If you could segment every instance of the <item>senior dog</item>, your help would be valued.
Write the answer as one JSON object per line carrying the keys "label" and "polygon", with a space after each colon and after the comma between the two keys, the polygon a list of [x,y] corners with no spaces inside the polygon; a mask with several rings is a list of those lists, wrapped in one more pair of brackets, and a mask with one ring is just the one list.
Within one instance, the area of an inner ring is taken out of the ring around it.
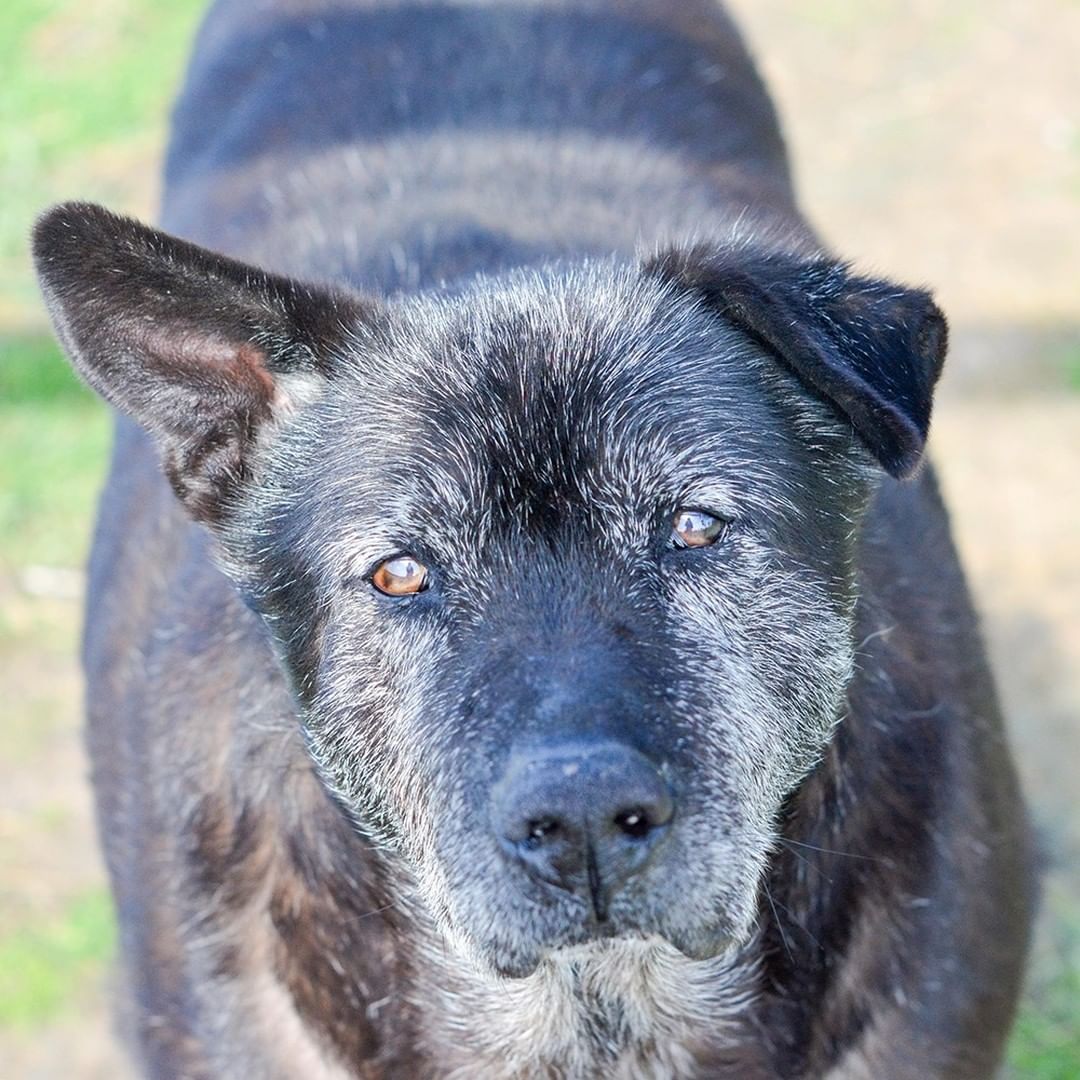
{"label": "senior dog", "polygon": [[993,1074],[1012,1017],[1027,941],[1032,894],[1026,824],[981,643],[932,473],[921,462],[947,324],[927,293],[858,274],[826,250],[797,212],[774,112],[730,19],[709,0],[219,0],[202,28],[174,120],[161,232],[84,203],[57,207],[38,222],[33,250],[58,335],[83,378],[121,413],[93,554],[85,642],[92,775],[121,928],[125,1022],[139,1066],[148,1077],[430,1077],[975,1078]]}

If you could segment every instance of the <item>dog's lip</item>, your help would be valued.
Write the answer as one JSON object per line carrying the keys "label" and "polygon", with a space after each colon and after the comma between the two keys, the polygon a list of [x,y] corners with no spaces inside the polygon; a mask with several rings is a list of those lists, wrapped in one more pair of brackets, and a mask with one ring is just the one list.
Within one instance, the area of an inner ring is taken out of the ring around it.
{"label": "dog's lip", "polygon": [[586,932],[554,945],[537,945],[526,958],[500,961],[493,964],[494,970],[502,977],[515,980],[529,978],[545,961],[554,960],[585,946],[606,942],[651,940],[666,943],[690,961],[701,962],[712,960],[731,949],[738,941],[721,926],[702,928],[693,932],[675,933],[624,927],[620,928],[610,923],[598,924],[594,921],[589,924]]}
{"label": "dog's lip", "polygon": [[632,930],[621,930],[609,923],[598,923],[593,921],[583,924],[579,931],[554,944],[536,943],[525,957],[494,959],[491,966],[501,977],[513,979],[529,978],[545,961],[556,959],[561,954],[586,946],[606,941],[637,939],[648,935]]}

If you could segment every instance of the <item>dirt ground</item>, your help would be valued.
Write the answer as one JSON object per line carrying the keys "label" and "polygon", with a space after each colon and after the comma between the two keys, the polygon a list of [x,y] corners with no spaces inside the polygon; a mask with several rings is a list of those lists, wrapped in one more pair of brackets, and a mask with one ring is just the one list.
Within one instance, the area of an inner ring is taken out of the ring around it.
{"label": "dirt ground", "polygon": [[[953,345],[931,444],[953,512],[956,533],[975,590],[1027,788],[1053,860],[1049,890],[1053,903],[1039,936],[1039,965],[1060,962],[1056,913],[1080,910],[1080,823],[1075,796],[1080,747],[1080,120],[1080,5],[1070,0],[949,0],[735,0],[731,5],[752,43],[781,108],[805,207],[826,238],[859,265],[934,286],[953,323]],[[3,918],[16,919],[21,910],[48,911],[57,899],[99,888],[102,881],[79,741],[79,679],[74,659],[78,581],[20,577],[0,582],[6,628],[4,692],[22,705],[17,751],[0,762],[0,881],[20,883],[4,889]],[[42,1027],[0,1034],[0,1077],[114,1079],[126,1074],[108,1030],[102,975],[82,983],[76,1006]]]}

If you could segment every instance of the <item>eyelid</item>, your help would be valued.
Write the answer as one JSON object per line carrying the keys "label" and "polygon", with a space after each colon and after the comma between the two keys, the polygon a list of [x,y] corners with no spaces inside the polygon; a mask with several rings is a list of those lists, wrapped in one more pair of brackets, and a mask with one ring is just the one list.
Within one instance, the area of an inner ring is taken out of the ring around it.
{"label": "eyelid", "polygon": [[342,584],[349,586],[360,584],[370,584],[371,579],[379,568],[386,563],[401,558],[409,558],[430,569],[435,564],[432,556],[419,550],[414,544],[396,543],[393,538],[388,542],[373,544],[369,538],[366,542],[360,541],[341,549],[341,569],[339,579]]}
{"label": "eyelid", "polygon": [[672,509],[672,514],[682,511],[696,511],[706,513],[732,523],[739,518],[746,508],[741,501],[737,502],[730,491],[725,488],[703,486],[684,490],[676,500]]}

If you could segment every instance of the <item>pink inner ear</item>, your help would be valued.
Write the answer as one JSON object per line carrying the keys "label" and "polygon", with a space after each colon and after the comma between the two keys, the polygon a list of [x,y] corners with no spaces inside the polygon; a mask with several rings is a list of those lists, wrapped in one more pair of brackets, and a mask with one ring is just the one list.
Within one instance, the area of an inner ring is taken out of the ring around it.
{"label": "pink inner ear", "polygon": [[265,365],[265,353],[248,343],[235,348],[230,348],[228,357],[224,359],[224,366],[230,377],[250,391],[259,401],[269,405],[275,397],[275,384],[273,378]]}
{"label": "pink inner ear", "polygon": [[190,393],[218,395],[224,392],[233,403],[242,402],[245,410],[256,416],[268,409],[275,396],[275,382],[266,365],[265,352],[249,342],[234,343],[204,332],[166,325],[145,328],[142,333],[142,347],[152,374],[179,387],[186,385]]}
{"label": "pink inner ear", "polygon": [[167,344],[153,355],[157,376],[181,392],[174,423],[162,425],[160,440],[163,465],[173,489],[195,519],[209,524],[219,521],[232,491],[248,476],[248,454],[259,429],[270,417],[277,386],[265,363],[264,352],[249,343],[233,344],[201,333],[182,333],[158,334],[156,344]]}

